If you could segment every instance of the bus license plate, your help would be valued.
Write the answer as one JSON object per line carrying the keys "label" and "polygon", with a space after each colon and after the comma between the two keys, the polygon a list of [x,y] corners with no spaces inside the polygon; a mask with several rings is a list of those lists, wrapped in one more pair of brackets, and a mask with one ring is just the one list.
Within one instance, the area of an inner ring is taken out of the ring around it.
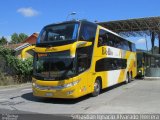
{"label": "bus license plate", "polygon": [[46,93],[46,96],[49,97],[53,96],[53,93]]}

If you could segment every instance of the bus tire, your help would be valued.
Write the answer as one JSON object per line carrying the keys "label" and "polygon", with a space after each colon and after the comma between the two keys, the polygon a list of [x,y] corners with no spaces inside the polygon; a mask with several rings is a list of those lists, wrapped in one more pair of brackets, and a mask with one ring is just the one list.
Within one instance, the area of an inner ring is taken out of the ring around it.
{"label": "bus tire", "polygon": [[131,75],[128,71],[127,73],[126,76],[126,81],[125,82],[126,84],[131,82]]}
{"label": "bus tire", "polygon": [[94,90],[92,94],[93,97],[98,96],[100,92],[101,88],[101,85],[100,80],[97,79],[94,84]]}
{"label": "bus tire", "polygon": [[130,81],[134,80],[132,78],[132,72],[131,70],[130,74],[129,78],[130,76]]}

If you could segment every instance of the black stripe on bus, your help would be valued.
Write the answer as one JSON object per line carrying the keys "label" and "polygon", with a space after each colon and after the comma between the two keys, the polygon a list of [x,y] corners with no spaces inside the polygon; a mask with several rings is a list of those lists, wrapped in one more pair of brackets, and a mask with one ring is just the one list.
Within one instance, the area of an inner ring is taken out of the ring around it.
{"label": "black stripe on bus", "polygon": [[96,60],[95,71],[97,72],[106,71],[113,70],[126,69],[127,65],[127,59],[115,58],[105,58],[101,59],[97,61]]}

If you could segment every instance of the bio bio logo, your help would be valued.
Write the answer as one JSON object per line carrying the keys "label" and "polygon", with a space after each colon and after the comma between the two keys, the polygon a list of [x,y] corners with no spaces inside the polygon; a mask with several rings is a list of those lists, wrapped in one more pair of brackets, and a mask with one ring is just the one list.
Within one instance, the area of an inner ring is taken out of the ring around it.
{"label": "bio bio logo", "polygon": [[107,51],[107,48],[103,47],[102,48],[102,55],[113,55],[113,52],[109,47]]}

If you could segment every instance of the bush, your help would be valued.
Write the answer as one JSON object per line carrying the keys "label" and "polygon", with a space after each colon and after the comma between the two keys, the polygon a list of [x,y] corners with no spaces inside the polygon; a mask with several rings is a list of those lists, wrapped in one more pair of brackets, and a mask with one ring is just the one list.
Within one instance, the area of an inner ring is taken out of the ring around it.
{"label": "bush", "polygon": [[[33,62],[33,58],[29,58],[23,61],[22,60],[15,57],[14,55],[14,51],[10,49],[6,48],[0,47],[0,54],[1,58],[5,59],[3,60],[1,59],[0,61],[3,61],[5,65],[4,66],[8,69],[0,68],[3,69],[3,72],[9,75],[12,75],[13,79],[18,83],[29,81],[31,81],[31,78],[33,67],[32,68]],[[1,81],[4,80],[5,76],[5,74],[2,74],[2,70],[0,74],[1,75],[0,77]],[[2,67],[1,65],[0,67]]]}
{"label": "bush", "polygon": [[0,55],[4,57],[7,55],[12,55],[13,57],[14,53],[14,50],[7,48],[6,48],[2,46],[0,46]]}
{"label": "bush", "polygon": [[6,58],[7,64],[10,68],[14,69],[16,74],[19,75],[28,76],[26,75],[31,75],[32,74],[32,70],[33,58],[29,58],[23,61],[21,59],[17,59],[15,56],[7,55]]}

